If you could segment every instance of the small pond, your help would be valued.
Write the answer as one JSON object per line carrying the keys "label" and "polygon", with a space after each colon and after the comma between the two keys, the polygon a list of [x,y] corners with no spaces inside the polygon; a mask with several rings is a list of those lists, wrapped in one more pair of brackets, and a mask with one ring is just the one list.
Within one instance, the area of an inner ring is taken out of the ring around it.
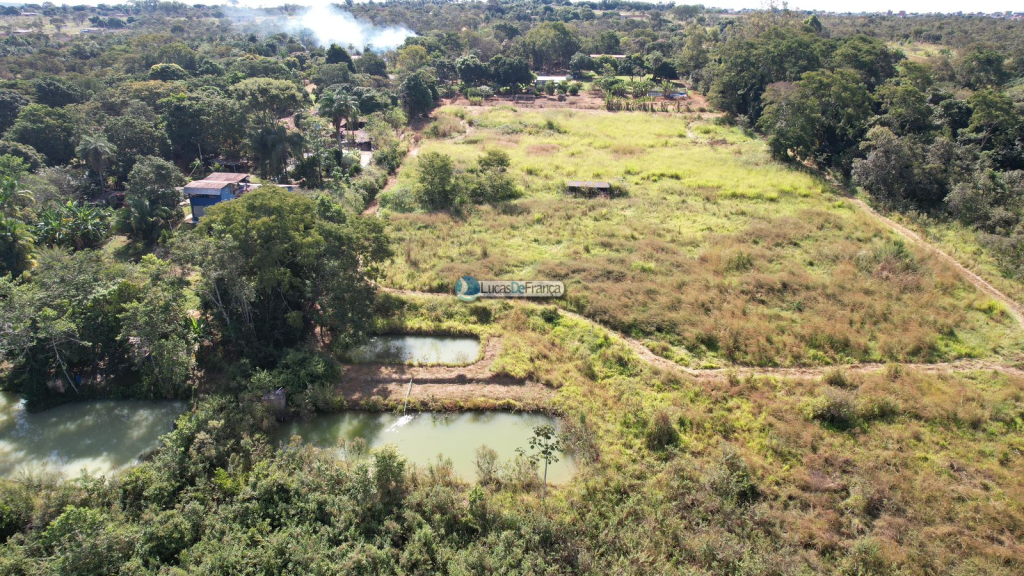
{"label": "small pond", "polygon": [[350,354],[353,361],[359,363],[401,364],[406,363],[463,365],[477,360],[480,351],[481,341],[474,337],[449,336],[391,335],[372,337],[367,343],[354,349]]}
{"label": "small pond", "polygon": [[35,413],[26,412],[19,398],[10,393],[0,393],[0,476],[9,477],[22,472],[62,472],[68,477],[78,477],[84,469],[93,474],[105,474],[133,463],[140,455],[159,446],[159,437],[171,431],[175,420],[186,408],[185,402],[165,402],[104,400],[72,403]]}
{"label": "small pond", "polygon": [[[455,472],[465,480],[476,480],[476,449],[484,444],[497,452],[502,464],[515,458],[517,448],[522,448],[530,454],[529,443],[534,427],[545,424],[557,425],[557,419],[538,413],[478,412],[446,413],[420,412],[405,417],[390,413],[345,412],[323,415],[282,425],[275,437],[279,443],[286,443],[292,435],[299,435],[307,442],[324,447],[337,447],[340,439],[352,440],[358,437],[364,439],[369,450],[392,444],[412,463],[423,466],[435,462],[439,453],[452,460]],[[548,480],[552,483],[564,483],[570,479],[575,469],[571,458],[563,454],[548,469]]]}

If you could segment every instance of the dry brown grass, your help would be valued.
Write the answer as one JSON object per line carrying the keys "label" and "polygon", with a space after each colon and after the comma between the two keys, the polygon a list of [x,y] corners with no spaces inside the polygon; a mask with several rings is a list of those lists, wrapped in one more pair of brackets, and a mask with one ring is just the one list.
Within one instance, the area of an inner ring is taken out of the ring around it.
{"label": "dry brown grass", "polygon": [[[1008,314],[984,304],[990,299],[969,285],[952,267],[897,237],[867,215],[829,193],[821,182],[770,162],[761,143],[746,138],[739,131],[710,124],[636,114],[533,113],[490,110],[474,115],[474,133],[465,143],[431,142],[429,148],[453,155],[458,162],[473,162],[481,152],[514,131],[519,141],[504,148],[512,157],[512,173],[528,191],[526,197],[510,205],[480,208],[461,218],[442,214],[391,214],[392,235],[400,245],[412,245],[411,260],[399,256],[388,269],[386,283],[397,288],[449,292],[455,279],[467,273],[478,278],[561,279],[568,285],[564,306],[635,337],[656,343],[659,354],[693,367],[729,365],[788,366],[870,361],[937,361],[976,357],[1011,356],[1020,349],[1021,335]],[[611,201],[566,199],[561,190],[566,178],[623,179],[630,193]],[[729,142],[729,151],[702,145],[719,139]]]}

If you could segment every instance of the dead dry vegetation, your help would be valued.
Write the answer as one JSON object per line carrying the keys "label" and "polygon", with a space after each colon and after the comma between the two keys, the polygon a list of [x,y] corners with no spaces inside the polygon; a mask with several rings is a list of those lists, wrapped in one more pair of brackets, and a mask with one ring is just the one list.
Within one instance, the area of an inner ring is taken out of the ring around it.
{"label": "dead dry vegetation", "polygon": [[[388,271],[386,283],[397,288],[447,292],[457,277],[561,279],[568,284],[568,296],[559,304],[643,341],[656,353],[693,368],[734,365],[793,366],[873,361],[941,362],[962,358],[1016,357],[1021,334],[1004,306],[968,283],[952,266],[898,236],[812,177],[770,162],[762,144],[737,130],[694,118],[633,113],[527,112],[505,107],[469,114],[467,135],[425,141],[422,149],[450,154],[458,163],[470,163],[487,149],[498,146],[512,156],[512,172],[527,194],[515,203],[479,207],[459,217],[443,213],[390,213],[392,234],[403,247]],[[627,197],[609,200],[582,200],[563,197],[562,186],[568,178],[616,180],[628,190]],[[415,169],[402,171],[405,186],[415,185]]]}
{"label": "dead dry vegetation", "polygon": [[[813,377],[737,376],[699,378],[644,362],[627,344],[596,325],[552,308],[505,302],[464,304],[449,298],[404,296],[390,301],[394,326],[422,329],[462,326],[466,332],[502,334],[501,349],[491,366],[497,374],[544,384],[552,392],[551,407],[563,415],[563,435],[581,464],[577,479],[557,492],[552,510],[556,529],[601,546],[604,555],[631,559],[630,571],[659,574],[686,566],[731,573],[897,573],[903,570],[943,573],[1014,573],[1024,566],[1024,460],[1024,376],[988,370],[934,371],[893,364],[872,371],[830,368]],[[580,566],[595,568],[583,553]]]}

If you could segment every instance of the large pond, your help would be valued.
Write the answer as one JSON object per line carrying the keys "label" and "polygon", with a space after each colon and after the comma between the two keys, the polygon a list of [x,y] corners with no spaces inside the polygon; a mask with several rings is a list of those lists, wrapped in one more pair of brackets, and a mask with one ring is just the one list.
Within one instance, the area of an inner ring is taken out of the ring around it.
{"label": "large pond", "polygon": [[[391,443],[412,463],[423,466],[436,462],[439,453],[452,460],[456,474],[467,480],[476,480],[476,449],[484,444],[495,450],[503,463],[511,461],[516,455],[516,449],[521,448],[529,453],[529,443],[534,427],[544,424],[557,424],[554,418],[540,414],[493,412],[434,413],[424,412],[403,416],[387,413],[343,412],[336,414],[324,415],[283,425],[276,435],[279,443],[286,443],[292,435],[300,435],[304,441],[323,447],[337,447],[340,439],[351,440],[362,438],[371,450]],[[563,454],[548,469],[548,481],[554,483],[564,483],[570,479],[575,468],[571,458]]]}
{"label": "large pond", "polygon": [[471,363],[478,358],[481,343],[476,337],[442,336],[392,335],[372,337],[369,342],[349,352],[353,361],[361,363],[373,363],[400,364],[405,363],[458,365]]}
{"label": "large pond", "polygon": [[91,401],[66,404],[42,412],[32,413],[26,412],[17,396],[0,392],[0,476],[10,477],[23,472],[60,472],[69,477],[76,477],[87,471],[93,474],[105,474],[135,462],[140,455],[159,446],[159,437],[172,430],[174,421],[185,409],[185,402],[111,401]]}

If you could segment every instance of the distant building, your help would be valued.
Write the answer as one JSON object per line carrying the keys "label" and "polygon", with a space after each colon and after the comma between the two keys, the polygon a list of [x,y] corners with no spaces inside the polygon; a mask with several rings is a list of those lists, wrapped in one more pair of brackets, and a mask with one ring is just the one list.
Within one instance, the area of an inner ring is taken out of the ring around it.
{"label": "distant building", "polygon": [[183,194],[188,200],[192,210],[193,220],[197,221],[201,218],[208,207],[224,201],[230,200],[235,198],[248,189],[250,174],[240,173],[214,172],[204,179],[188,183],[183,189]]}
{"label": "distant building", "polygon": [[364,130],[357,130],[355,131],[345,133],[341,143],[341,148],[353,148],[362,151],[370,152],[373,148],[371,139],[368,133]]}
{"label": "distant building", "polygon": [[550,82],[555,83],[559,83],[567,81],[568,77],[564,75],[559,76],[543,75],[537,75],[535,82],[535,86],[538,88],[543,88],[546,84]]}

